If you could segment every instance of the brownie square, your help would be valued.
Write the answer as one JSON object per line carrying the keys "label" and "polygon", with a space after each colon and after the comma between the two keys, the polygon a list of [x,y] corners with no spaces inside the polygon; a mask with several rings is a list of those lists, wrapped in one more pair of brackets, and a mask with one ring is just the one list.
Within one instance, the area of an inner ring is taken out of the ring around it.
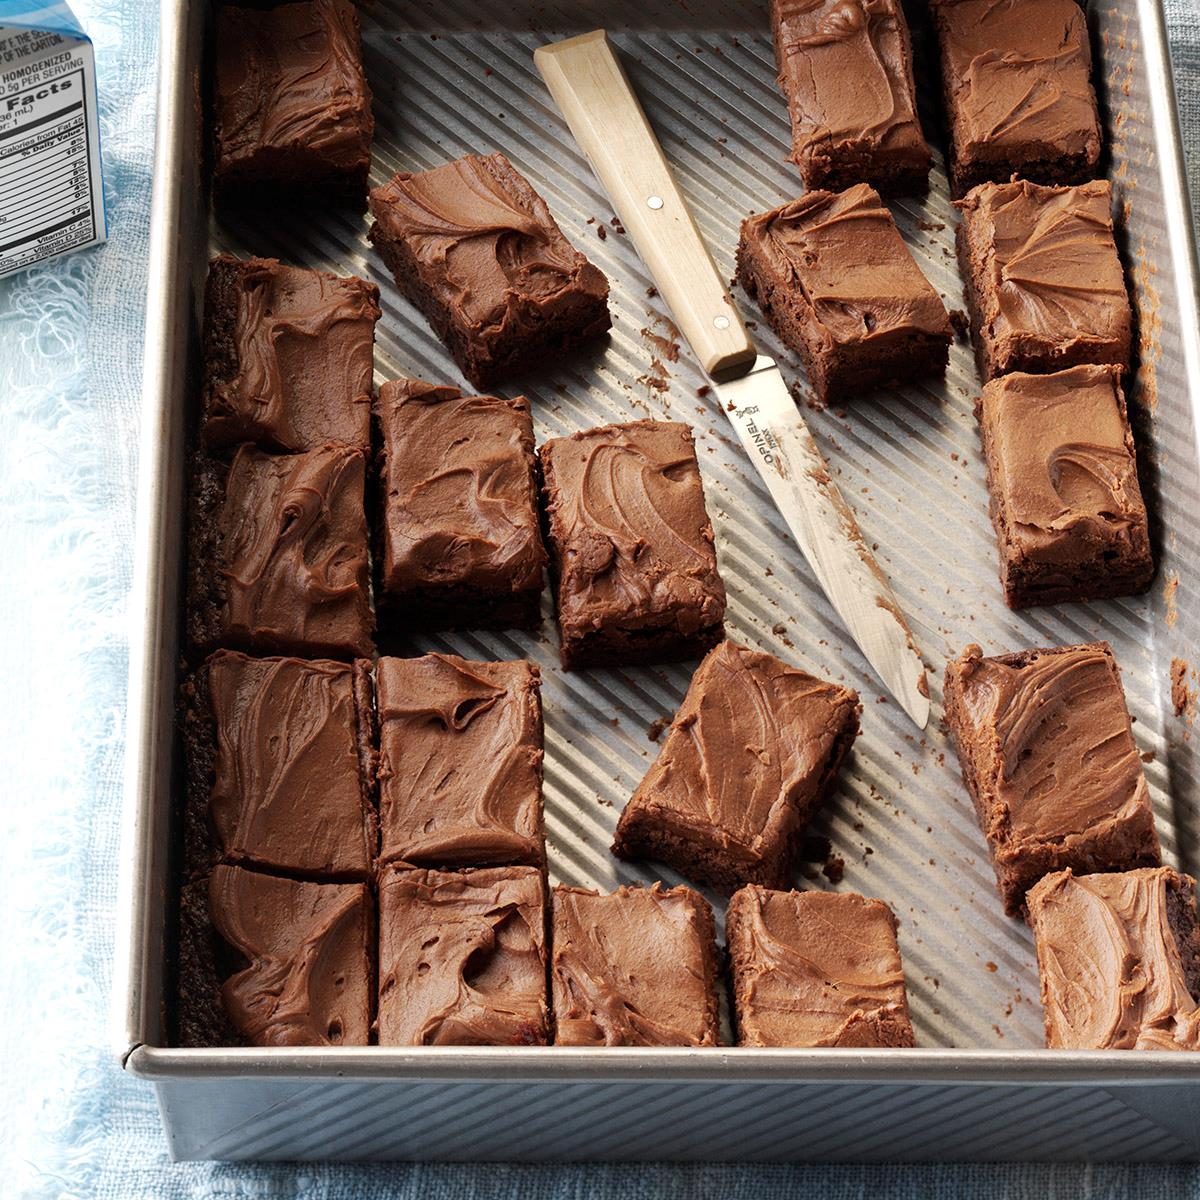
{"label": "brownie square", "polygon": [[737,277],[780,338],[799,355],[820,403],[850,401],[863,391],[878,386],[892,386],[945,371],[953,332],[945,307],[914,261],[891,215],[874,189],[862,183],[839,193],[816,191],[743,221],[737,253]]}
{"label": "brownie square", "polygon": [[608,282],[604,275],[566,240],[541,197],[501,153],[484,156],[471,155],[419,174],[401,172],[369,194],[373,222],[368,234],[405,296],[424,314],[467,378],[477,387],[484,388],[527,368],[538,367],[609,330]]}
{"label": "brownie square", "polygon": [[1130,362],[1132,314],[1113,231],[1111,185],[1103,180],[1071,188],[1042,187],[1026,181],[980,186],[958,205],[962,215],[957,231],[957,244],[979,369],[985,381],[1009,372],[1046,373],[1085,363],[1109,363],[1125,368]]}
{"label": "brownie square", "polygon": [[568,668],[661,662],[699,656],[722,638],[726,592],[717,570],[713,530],[707,514],[692,432],[685,423],[645,421],[596,428],[545,442],[539,450],[563,667]]}
{"label": "brownie square", "polygon": [[543,863],[544,859],[542,820],[543,732],[539,668],[528,661],[482,662],[436,653],[413,659],[381,658],[377,666],[380,737],[381,861],[447,867]]}
{"label": "brownie square", "polygon": [[318,880],[367,878],[373,867],[378,833],[374,796],[375,727],[369,660],[352,663],[288,658],[250,658],[237,652],[217,651],[185,684],[184,736],[187,766],[187,867],[189,875],[225,861]]}
{"label": "brownie square", "polygon": [[202,654],[221,646],[253,652],[356,658],[373,654],[373,617],[369,602],[367,531],[363,504],[365,461],[361,451],[342,446],[326,446],[294,456],[273,456],[243,445],[228,465],[203,457],[196,462],[191,501],[188,634],[193,651]]}
{"label": "brownie square", "polygon": [[1091,57],[1086,17],[1075,0],[929,0],[939,45],[945,109],[950,132],[949,167],[953,195],[961,196],[978,183],[1006,181],[1015,174],[1043,183],[1079,183],[1092,177],[1098,168],[1102,142],[1100,118],[1091,77]]}
{"label": "brownie square", "polygon": [[1008,604],[1013,608],[1133,594],[1146,590],[1154,575],[1147,516],[1138,481],[1135,451],[1120,383],[1120,368],[1109,366],[1078,366],[1052,375],[1009,374],[988,382],[976,407],[988,471],[991,514],[1000,550],[1000,575]]}
{"label": "brownie square", "polygon": [[1026,891],[1045,874],[1067,868],[1082,872],[1120,871],[1160,864],[1160,851],[1142,765],[1134,740],[1116,663],[1107,642],[1030,650],[988,658],[973,644],[947,667],[944,692],[945,716],[982,829],[987,837],[1005,910],[1012,917],[1023,913]]}
{"label": "brownie square", "polygon": [[546,1044],[548,1037],[546,994],[545,884],[539,870],[529,867],[490,868],[454,873],[393,868],[385,868],[380,875],[380,954],[378,1040],[380,1045],[469,1045]]}
{"label": "brownie square", "polygon": [[459,389],[408,380],[383,384],[376,410],[381,431],[382,527],[381,604],[386,605],[386,618],[398,626],[534,627],[540,622],[540,605],[546,556],[539,529],[533,430],[529,402],[523,397],[464,396]]}
{"label": "brownie square", "polygon": [[214,131],[214,182],[218,198],[272,190],[285,194],[289,205],[306,198],[315,188],[361,201],[366,189],[374,124],[370,93],[362,67],[359,18],[351,0],[312,0],[266,7],[218,6],[216,14],[216,47],[213,109]]}
{"label": "brownie square", "polygon": [[772,0],[771,13],[779,83],[787,99],[793,134],[792,160],[798,165],[806,189],[840,189],[865,181],[890,194],[910,194],[925,191],[932,158],[917,117],[909,31],[900,0],[853,0]]}
{"label": "brownie square", "polygon": [[708,902],[686,886],[663,890],[657,882],[651,887],[622,887],[610,895],[560,885],[554,889],[553,938],[551,977],[557,1044],[576,1046],[709,1046],[718,1044],[719,1016],[716,980],[717,966],[713,914]]}
{"label": "brownie square", "polygon": [[649,858],[667,863],[693,881],[729,891],[751,882],[779,888],[787,883],[804,826],[833,789],[840,765],[857,734],[860,709],[856,692],[816,678],[771,656],[726,640],[701,662],[656,760],[621,814],[612,850],[621,859]]}
{"label": "brownie square", "polygon": [[380,316],[378,288],[364,280],[282,265],[277,259],[252,258],[243,261],[223,254],[210,263],[205,302],[205,373],[202,430],[204,444],[215,452],[250,441],[265,449],[287,452],[310,450],[327,443],[341,443],[369,450],[374,328]]}
{"label": "brownie square", "polygon": [[1047,1048],[1074,1049],[1200,1050],[1200,925],[1197,921],[1194,879],[1165,867],[1077,877],[1069,870],[1047,875],[1029,891],[1029,915],[1037,951]]}
{"label": "brownie square", "polygon": [[371,940],[373,909],[370,893],[363,883],[322,883],[295,880],[228,865],[218,865],[207,882],[200,879],[184,889],[180,1011],[183,1017],[180,1040],[183,1045],[246,1044],[260,1046],[295,1046],[368,1045],[371,1024],[373,967]]}
{"label": "brownie square", "polygon": [[783,891],[748,885],[731,898],[726,917],[738,1045],[762,1047],[911,1047],[915,1045],[893,912],[886,903],[853,894]]}

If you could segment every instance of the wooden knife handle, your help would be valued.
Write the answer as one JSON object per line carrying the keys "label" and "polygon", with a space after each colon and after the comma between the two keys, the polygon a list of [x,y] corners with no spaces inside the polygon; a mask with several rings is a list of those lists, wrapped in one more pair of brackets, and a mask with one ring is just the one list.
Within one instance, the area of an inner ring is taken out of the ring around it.
{"label": "wooden knife handle", "polygon": [[587,156],[671,311],[677,325],[708,375],[732,374],[754,361],[754,348],[677,185],[655,135],[604,30],[599,30],[538,48],[534,61],[575,137]]}

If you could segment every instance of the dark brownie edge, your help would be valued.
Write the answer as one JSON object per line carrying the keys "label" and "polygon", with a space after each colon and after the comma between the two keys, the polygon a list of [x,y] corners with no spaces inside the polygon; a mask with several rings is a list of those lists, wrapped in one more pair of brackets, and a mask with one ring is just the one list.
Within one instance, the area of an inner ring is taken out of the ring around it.
{"label": "dark brownie edge", "polygon": [[235,1028],[226,1013],[222,996],[222,982],[249,964],[227,945],[213,927],[208,902],[209,880],[206,874],[183,884],[179,897],[177,1000],[175,1011],[174,1043],[183,1047],[243,1046],[248,1042]]}
{"label": "dark brownie edge", "polygon": [[1187,876],[1173,871],[1167,882],[1167,916],[1169,926],[1176,940],[1186,984],[1193,998],[1200,1003],[1200,919],[1197,915],[1195,889],[1195,883]]}
{"label": "dark brownie edge", "polygon": [[189,547],[187,593],[187,640],[192,657],[198,660],[221,643],[224,622],[222,618],[227,602],[227,589],[220,567],[220,539],[218,521],[224,498],[228,469],[227,465],[202,454],[193,457],[193,471],[189,501],[188,542]]}

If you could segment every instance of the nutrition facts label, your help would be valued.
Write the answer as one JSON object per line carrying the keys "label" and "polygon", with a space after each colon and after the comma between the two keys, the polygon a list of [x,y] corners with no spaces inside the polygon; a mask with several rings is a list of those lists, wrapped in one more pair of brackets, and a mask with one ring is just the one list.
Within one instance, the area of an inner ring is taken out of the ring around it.
{"label": "nutrition facts label", "polygon": [[0,52],[0,194],[0,277],[58,253],[92,244],[104,237],[102,199],[98,176],[98,145],[94,96],[90,78],[90,46],[84,59],[77,44],[64,43],[57,53],[42,56],[36,65],[6,72],[4,53]]}

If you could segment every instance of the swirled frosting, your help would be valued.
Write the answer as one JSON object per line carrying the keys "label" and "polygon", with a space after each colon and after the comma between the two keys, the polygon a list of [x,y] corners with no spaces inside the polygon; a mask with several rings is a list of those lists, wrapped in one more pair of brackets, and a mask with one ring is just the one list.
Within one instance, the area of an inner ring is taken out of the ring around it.
{"label": "swirled frosting", "polygon": [[206,663],[207,690],[217,746],[209,810],[224,856],[270,868],[310,875],[365,876],[373,863],[374,821],[369,796],[369,761],[363,761],[371,734],[360,726],[360,716],[370,706],[368,664],[349,665],[327,661],[280,658],[257,659],[222,650]]}
{"label": "swirled frosting", "polygon": [[748,217],[742,224],[742,241],[782,295],[795,297],[794,301],[775,299],[776,304],[797,303],[807,308],[806,335],[825,347],[855,345],[882,350],[913,331],[951,340],[952,332],[946,308],[915,262],[879,194],[868,185],[858,184],[838,193],[812,191],[775,209]]}
{"label": "swirled frosting", "polygon": [[908,29],[899,0],[772,0],[772,19],[780,84],[787,98],[793,131],[793,156],[809,188],[867,180],[880,183],[899,170],[927,176],[931,158],[917,116]]}
{"label": "swirled frosting", "polygon": [[407,293],[428,315],[440,337],[449,342],[467,376],[480,384],[520,355],[520,344],[544,338],[552,330],[586,336],[602,334],[609,326],[607,310],[608,283],[603,274],[566,240],[542,199],[502,154],[468,156],[419,174],[401,172],[369,194],[374,224],[370,232]]}
{"label": "swirled frosting", "polygon": [[725,609],[725,590],[717,571],[712,527],[708,519],[691,430],[683,423],[643,421],[592,429],[544,443],[540,451],[545,477],[551,541],[556,559],[558,614],[565,655],[573,642],[614,626],[626,631],[671,629],[687,637],[721,625]]}
{"label": "swirled frosting", "polygon": [[1090,567],[1094,585],[1113,572],[1128,573],[1130,565],[1151,568],[1147,513],[1138,482],[1134,447],[1119,383],[1120,368],[1112,366],[1080,366],[1050,375],[1011,374],[989,382],[983,390],[979,414],[1007,572],[1074,575],[1084,566]]}
{"label": "swirled frosting", "polygon": [[438,866],[521,863],[534,864],[542,862],[542,720],[538,668],[529,662],[476,662],[445,654],[430,654],[414,659],[380,658],[377,670],[380,742],[381,860]]}
{"label": "swirled frosting", "polygon": [[725,641],[708,655],[698,669],[656,761],[635,791],[618,824],[615,849],[624,857],[661,856],[664,841],[692,846],[686,861],[674,864],[692,878],[726,883],[755,880],[782,884],[790,867],[789,854],[798,831],[822,797],[832,771],[857,729],[858,697],[853,691],[814,677],[768,654]]}
{"label": "swirled frosting", "polygon": [[930,0],[941,49],[942,69],[952,136],[952,156],[957,164],[1011,164],[1015,159],[1028,160],[1048,172],[1067,155],[1075,156],[1094,168],[1102,148],[1099,115],[1091,77],[1091,58],[1086,18],[1077,0]]}
{"label": "swirled frosting", "polygon": [[713,916],[703,897],[685,886],[664,890],[656,883],[651,887],[623,887],[608,895],[562,885],[554,889],[553,946],[551,973],[557,1045],[681,1046],[716,1045],[719,1036]]}
{"label": "swirled frosting", "polygon": [[218,178],[242,174],[257,181],[276,174],[289,179],[294,173],[295,154],[301,154],[307,164],[305,177],[340,174],[365,177],[370,163],[370,145],[374,128],[371,99],[362,67],[358,15],[350,0],[307,0],[264,9],[223,5],[217,15],[214,118]]}
{"label": "swirled frosting", "polygon": [[1123,273],[1114,238],[1111,185],[1103,180],[1068,188],[1045,187],[1022,180],[1004,184],[983,184],[959,204],[972,253],[981,336],[992,348],[997,373],[1015,369],[1051,370],[1084,360],[1128,365],[1132,319]]}
{"label": "swirled frosting", "polygon": [[367,1045],[369,1040],[372,971],[367,944],[371,901],[365,885],[302,882],[230,866],[217,866],[211,874],[209,892],[210,913],[216,930],[249,964],[225,982],[222,991],[226,1011],[236,1030],[254,1046]]}
{"label": "swirled frosting", "polygon": [[248,446],[239,450],[230,467],[219,517],[221,573],[226,591],[226,633],[237,642],[262,649],[369,657],[373,620],[368,601],[367,534],[363,503],[365,465],[362,453],[346,447],[329,446],[294,456],[270,456]]}
{"label": "swirled frosting", "polygon": [[380,943],[378,1039],[380,1045],[474,1045],[545,1044],[547,1038],[545,916],[545,889],[540,871],[530,867],[489,868],[453,873],[392,868],[380,876]]}
{"label": "swirled frosting", "polygon": [[947,712],[984,830],[991,846],[1006,907],[1014,915],[1021,910],[1026,890],[1045,873],[1069,867],[1082,871],[1104,871],[1158,864],[1160,854],[1146,782],[1111,648],[1104,642],[986,657],[978,646],[969,646],[947,669],[946,697]]}
{"label": "swirled frosting", "polygon": [[530,408],[524,397],[504,399],[488,396],[465,396],[457,389],[407,379],[382,385],[378,407],[384,442],[384,585],[397,596],[420,589],[465,587],[490,594],[540,590],[546,558],[539,531],[536,504],[534,441]]}
{"label": "swirled frosting", "polygon": [[751,885],[735,893],[729,904],[726,927],[733,974],[738,1042],[745,1046],[914,1046],[894,915],[886,903],[853,894],[774,891]]}
{"label": "swirled frosting", "polygon": [[333,441],[368,449],[374,327],[380,315],[377,287],[360,279],[282,265],[275,259],[219,257],[210,266],[206,303],[206,366],[203,436],[210,449],[251,441],[270,449],[299,452]]}
{"label": "swirled frosting", "polygon": [[1037,949],[1048,1048],[1200,1050],[1200,932],[1196,925],[1194,881],[1167,868],[1148,868],[1119,873],[1077,876],[1068,870],[1045,876],[1029,893],[1029,913]]}

